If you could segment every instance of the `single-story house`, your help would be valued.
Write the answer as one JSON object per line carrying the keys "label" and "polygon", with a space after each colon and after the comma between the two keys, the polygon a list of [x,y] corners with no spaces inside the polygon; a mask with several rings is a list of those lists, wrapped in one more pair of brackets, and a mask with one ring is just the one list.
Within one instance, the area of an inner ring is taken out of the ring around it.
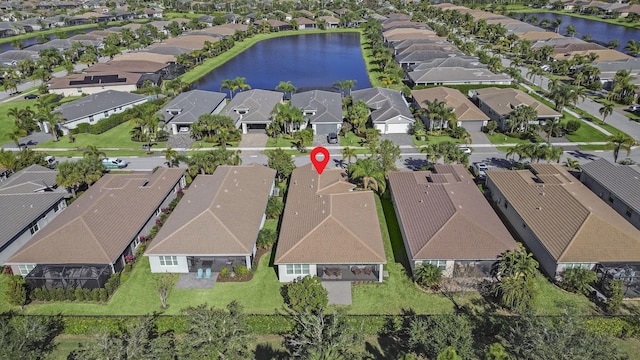
{"label": "single-story house", "polygon": [[434,85],[455,85],[478,84],[503,85],[510,85],[512,81],[511,77],[505,74],[500,73],[496,74],[487,69],[477,68],[451,67],[438,67],[425,70],[415,71],[411,71],[407,74],[411,82],[415,85],[421,85],[425,86]]}
{"label": "single-story house", "polygon": [[403,28],[399,28],[386,31],[382,34],[384,40],[386,44],[392,45],[395,43],[404,41],[410,39],[418,39],[431,38],[435,40],[446,40],[445,38],[439,37],[437,35],[433,30],[427,29]]}
{"label": "single-story house", "polygon": [[[122,113],[126,110],[149,101],[150,97],[148,95],[136,94],[112,90],[92,94],[63,104],[54,110],[61,112],[61,118],[65,120],[59,126],[63,133],[68,134],[69,130],[77,128],[79,124],[86,123],[93,124],[114,114]],[[48,124],[45,124],[46,127],[45,132],[49,132]]]}
{"label": "single-story house", "polygon": [[542,103],[520,90],[511,88],[498,88],[493,87],[474,90],[470,92],[471,97],[478,103],[478,107],[492,120],[497,122],[499,127],[504,130],[507,126],[507,120],[512,111],[519,106],[529,106],[536,110],[538,114],[538,119],[534,122],[542,123],[548,120],[559,119],[562,115],[558,112]]}
{"label": "single-story house", "polygon": [[456,57],[457,56],[468,56],[458,51],[450,51],[428,50],[418,50],[420,51],[406,52],[398,56],[394,59],[405,69],[409,68],[423,62],[431,61],[435,59]]}
{"label": "single-story house", "polygon": [[121,54],[117,54],[110,62],[116,64],[121,61],[149,61],[164,64],[169,63],[176,62],[176,56],[169,54],[161,54],[153,53],[145,51],[140,51],[136,52],[132,52]]}
{"label": "single-story house", "polygon": [[36,61],[41,57],[37,51],[25,50],[9,50],[4,52],[0,53],[0,64],[7,66],[16,66],[19,61],[25,59],[30,59]]}
{"label": "single-story house", "polygon": [[310,19],[303,17],[299,17],[295,19],[295,21],[298,26],[298,30],[314,29],[318,27],[317,26],[316,22]]}
{"label": "single-story house", "polygon": [[388,173],[391,196],[412,271],[418,266],[424,263],[430,263],[440,267],[446,276],[459,276],[470,275],[470,271],[481,277],[489,277],[491,268],[501,253],[518,248],[515,241],[476,185],[468,171],[460,164],[454,165],[435,165],[435,171],[397,171]]}
{"label": "single-story house", "polygon": [[[0,213],[0,266],[4,264],[6,260],[14,254],[63,210],[66,208],[65,189],[57,187],[56,180],[57,172],[39,165],[32,165],[6,178],[0,178],[0,201],[3,209]],[[27,269],[19,266],[17,274],[27,275]]]}
{"label": "single-story house", "polygon": [[147,60],[121,60],[117,61],[111,61],[104,63],[99,63],[92,65],[83,71],[87,73],[99,73],[122,72],[130,73],[151,74],[156,74],[162,72],[165,68],[169,67],[169,63],[163,63]]}
{"label": "single-story house", "polygon": [[276,105],[283,102],[283,92],[255,89],[252,90],[242,91],[236,94],[222,111],[221,114],[229,116],[233,118],[237,128],[241,128],[243,135],[250,131],[257,131],[264,132],[271,120],[273,110]]}
{"label": "single-story house", "polygon": [[[457,119],[457,126],[463,127],[468,131],[482,131],[482,128],[487,125],[489,117],[483,112],[464,95],[458,90],[445,87],[436,87],[432,88],[411,91],[414,103],[414,106],[426,109],[425,101],[443,101],[447,107],[452,109]],[[431,121],[428,117],[425,121],[426,128],[439,128],[439,124],[435,123],[431,125]]]}
{"label": "single-story house", "polygon": [[373,191],[353,191],[356,186],[346,181],[346,175],[343,169],[327,168],[320,174],[309,164],[294,170],[291,177],[274,260],[280,282],[290,282],[308,275],[320,277],[324,280],[361,281],[383,281],[383,269],[386,259]]}
{"label": "single-story house", "polygon": [[429,70],[433,68],[453,68],[476,69],[488,69],[487,65],[481,63],[477,57],[473,56],[455,56],[457,57],[438,58],[420,63],[410,68],[411,71],[422,71]]}
{"label": "single-story house", "polygon": [[592,269],[609,274],[616,279],[624,278],[627,295],[640,296],[640,281],[637,277],[640,273],[640,231],[558,164],[536,164],[531,165],[531,170],[487,171],[486,186],[492,200],[513,229],[537,259],[542,270],[553,278],[559,277],[565,269],[579,267]]}
{"label": "single-story house", "polygon": [[75,74],[59,78],[53,78],[48,83],[50,92],[65,96],[76,96],[84,94],[90,95],[110,90],[125,92],[131,92],[137,90],[139,81],[143,74],[135,73],[112,72],[108,73]]}
{"label": "single-story house", "polygon": [[351,95],[354,102],[362,99],[369,107],[371,112],[370,116],[373,126],[383,134],[398,133],[408,133],[412,126],[415,120],[401,91],[377,87],[353,91]]}
{"label": "single-story house", "polygon": [[250,269],[257,249],[256,244],[257,237],[266,220],[265,211],[268,200],[274,187],[275,170],[258,164],[245,166],[219,166],[212,175],[203,175],[197,176],[172,214],[149,246],[145,254],[149,259],[152,272],[188,273],[207,268],[218,271],[224,267],[233,267],[233,265],[243,265]]}
{"label": "single-story house", "polygon": [[320,90],[313,90],[294,94],[291,96],[291,105],[301,109],[305,117],[311,125],[315,134],[320,134],[339,133],[343,122],[342,107],[342,98],[339,93]]}
{"label": "single-story house", "polygon": [[191,90],[180,94],[168,104],[157,112],[163,116],[165,124],[169,125],[173,134],[181,132],[188,132],[192,124],[196,122],[201,115],[206,114],[216,114],[220,113],[226,104],[226,94],[218,92],[214,92],[201,90]]}
{"label": "single-story house", "polygon": [[581,166],[580,181],[590,189],[638,229],[640,229],[640,173],[635,167],[615,164],[601,158]]}
{"label": "single-story house", "polygon": [[640,58],[629,58],[624,60],[614,61],[602,61],[598,58],[593,65],[600,70],[599,78],[604,88],[611,88],[616,73],[621,70],[629,71],[631,76],[631,83],[639,87],[640,84]]}
{"label": "single-story house", "polygon": [[25,278],[30,287],[64,288],[102,288],[112,273],[121,271],[124,267],[128,256],[132,256],[143,239],[156,224],[157,218],[186,184],[184,169],[170,168],[160,168],[151,173],[106,174],[77,199],[70,206],[36,234],[25,245],[6,261],[6,265],[10,265],[15,273],[20,273],[24,268],[28,273]]}
{"label": "single-story house", "polygon": [[326,24],[326,28],[338,28],[339,26],[340,21],[338,18],[331,16],[319,16],[318,18],[318,22],[320,23],[324,23]]}

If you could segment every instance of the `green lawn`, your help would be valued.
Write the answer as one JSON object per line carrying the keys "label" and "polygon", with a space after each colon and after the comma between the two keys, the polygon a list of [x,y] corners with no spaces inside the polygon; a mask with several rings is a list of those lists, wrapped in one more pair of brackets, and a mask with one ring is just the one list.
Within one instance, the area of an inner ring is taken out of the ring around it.
{"label": "green lawn", "polygon": [[613,146],[607,145],[580,145],[578,146],[581,150],[586,151],[597,151],[602,150],[606,151],[613,150]]}
{"label": "green lawn", "polygon": [[10,108],[14,108],[23,109],[27,107],[31,107],[35,112],[35,107],[37,100],[33,99],[34,100],[25,100],[11,101],[3,103],[0,103],[0,146],[13,141],[6,135],[13,130],[14,126],[14,119],[7,114]]}
{"label": "green lawn", "polygon": [[535,312],[540,315],[560,315],[564,313],[566,309],[571,309],[576,311],[577,313],[586,315],[596,313],[598,309],[588,298],[582,295],[567,292],[552,284],[548,279],[541,275],[536,277],[535,283],[538,293],[535,304]]}
{"label": "green lawn", "polygon": [[361,143],[364,139],[363,138],[356,135],[352,132],[348,132],[343,136],[339,136],[339,142],[341,146],[356,147],[360,147]]}
{"label": "green lawn", "polygon": [[[578,130],[571,134],[565,134],[567,139],[572,142],[600,142],[607,141],[607,135],[606,135],[597,129],[583,122]],[[563,124],[567,122],[564,120]]]}
{"label": "green lawn", "polygon": [[291,149],[296,147],[293,140],[291,139],[287,139],[283,137],[280,136],[276,138],[269,137],[267,142],[266,147],[279,147],[285,149]]}
{"label": "green lawn", "polygon": [[435,144],[447,141],[450,142],[456,143],[460,143],[460,144],[464,143],[462,140],[458,139],[448,136],[437,136],[427,135],[427,140],[423,141],[422,140],[418,140],[414,137],[412,135],[413,142],[415,146],[425,146],[429,144]]}
{"label": "green lawn", "polygon": [[[51,140],[38,144],[35,148],[58,148],[83,149],[90,145],[94,145],[100,148],[116,148],[128,150],[140,150],[143,143],[131,141],[130,131],[134,128],[130,123],[124,123],[99,135],[87,134],[80,134],[76,135],[75,142],[71,143],[68,136],[60,138],[58,142]],[[159,142],[151,148],[165,148],[166,142]]]}
{"label": "green lawn", "polygon": [[492,144],[514,144],[527,143],[531,143],[531,141],[509,136],[505,134],[497,132],[494,132],[492,135],[486,134],[487,137]]}

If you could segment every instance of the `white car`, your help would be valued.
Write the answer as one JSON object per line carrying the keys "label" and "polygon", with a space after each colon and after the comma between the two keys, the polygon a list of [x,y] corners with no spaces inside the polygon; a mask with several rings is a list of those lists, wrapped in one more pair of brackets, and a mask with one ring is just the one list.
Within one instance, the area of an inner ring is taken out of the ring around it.
{"label": "white car", "polygon": [[472,152],[471,148],[470,148],[467,146],[458,146],[458,150],[459,148],[463,153],[467,154],[471,154]]}
{"label": "white car", "polygon": [[473,163],[472,168],[475,176],[482,179],[486,177],[486,171],[489,170],[489,166],[486,164],[482,162],[475,162],[477,163]]}
{"label": "white car", "polygon": [[103,158],[102,161],[102,165],[106,167],[108,169],[112,169],[116,168],[118,169],[127,167],[128,163],[125,161],[121,159],[117,158]]}

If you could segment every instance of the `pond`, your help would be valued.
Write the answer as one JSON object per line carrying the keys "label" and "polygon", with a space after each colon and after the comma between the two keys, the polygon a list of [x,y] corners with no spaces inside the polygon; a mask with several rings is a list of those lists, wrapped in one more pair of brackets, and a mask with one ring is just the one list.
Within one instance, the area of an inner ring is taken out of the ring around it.
{"label": "pond", "polygon": [[[23,48],[27,48],[29,46],[34,45],[38,43],[38,34],[36,36],[21,40],[22,45],[23,43]],[[67,37],[71,37],[75,35],[82,34],[86,34],[96,29],[93,28],[86,29],[74,30],[67,32]],[[17,49],[9,43],[11,42],[7,42],[0,44],[0,53],[2,53],[11,50]],[[55,34],[50,34],[46,36],[50,41],[57,38]]]}
{"label": "pond", "polygon": [[622,51],[629,40],[636,40],[640,39],[640,30],[593,20],[574,17],[566,15],[561,15],[550,13],[527,13],[528,19],[535,16],[539,21],[545,19],[552,20],[561,19],[560,34],[566,35],[566,30],[568,25],[573,25],[577,31],[574,37],[581,38],[585,35],[589,36],[598,43],[605,45],[614,39],[620,43],[616,50]]}
{"label": "pond", "polygon": [[371,87],[360,46],[360,33],[328,33],[326,34],[306,34],[274,38],[261,41],[221,66],[213,70],[194,84],[195,88],[211,91],[219,91],[222,81],[239,77],[247,78],[245,83],[256,89],[263,89],[272,90],[282,81],[290,81],[300,90],[315,88],[331,88],[334,82],[342,80],[356,80],[355,89],[359,89]]}

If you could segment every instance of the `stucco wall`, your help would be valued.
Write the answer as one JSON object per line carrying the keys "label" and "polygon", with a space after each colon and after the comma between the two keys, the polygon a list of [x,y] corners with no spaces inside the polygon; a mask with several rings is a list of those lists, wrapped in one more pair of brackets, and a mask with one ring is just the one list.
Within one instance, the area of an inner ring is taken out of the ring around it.
{"label": "stucco wall", "polygon": [[[286,265],[278,265],[278,274],[279,282],[291,282],[296,279],[302,277],[307,276],[305,275],[287,275],[286,272]],[[317,265],[315,264],[310,264],[309,267],[309,275],[316,275],[317,273]]]}
{"label": "stucco wall", "polygon": [[160,273],[164,272],[173,273],[187,273],[189,272],[188,268],[188,264],[186,256],[177,256],[178,264],[177,266],[173,266],[161,265],[160,262],[159,256],[149,256],[150,269],[152,273]]}
{"label": "stucco wall", "polygon": [[127,92],[131,92],[136,90],[137,88],[135,84],[129,85],[110,85],[102,86],[80,87],[74,87],[54,89],[49,89],[50,93],[58,94],[65,96],[77,96],[85,94],[89,95],[98,93],[103,92],[109,90],[113,90]]}

